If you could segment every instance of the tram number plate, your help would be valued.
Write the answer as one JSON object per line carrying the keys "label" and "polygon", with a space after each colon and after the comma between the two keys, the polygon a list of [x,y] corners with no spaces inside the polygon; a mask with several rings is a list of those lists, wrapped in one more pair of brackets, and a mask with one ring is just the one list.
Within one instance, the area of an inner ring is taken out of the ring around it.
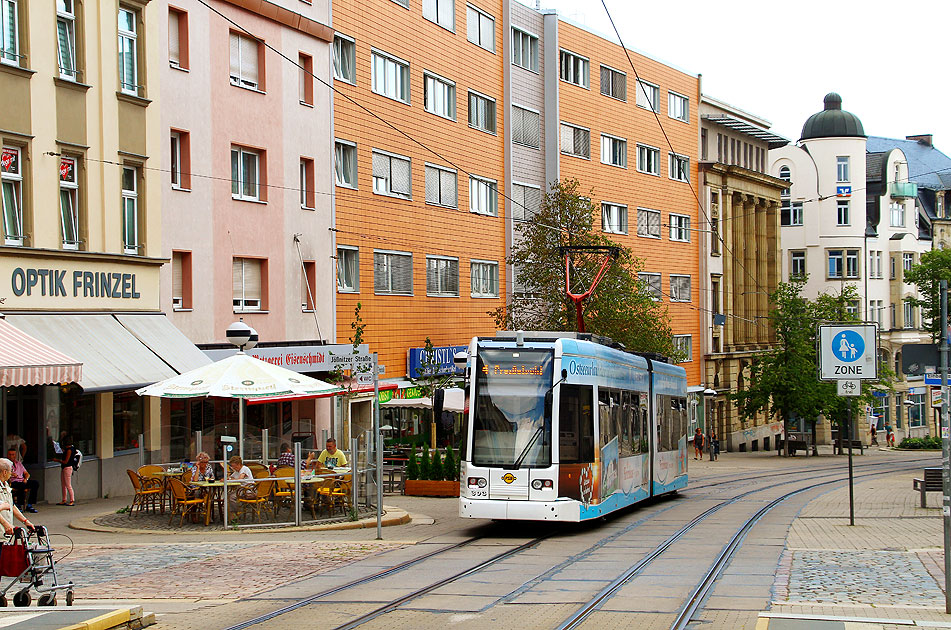
{"label": "tram number plate", "polygon": [[488,489],[470,488],[469,493],[470,497],[477,498],[488,498]]}

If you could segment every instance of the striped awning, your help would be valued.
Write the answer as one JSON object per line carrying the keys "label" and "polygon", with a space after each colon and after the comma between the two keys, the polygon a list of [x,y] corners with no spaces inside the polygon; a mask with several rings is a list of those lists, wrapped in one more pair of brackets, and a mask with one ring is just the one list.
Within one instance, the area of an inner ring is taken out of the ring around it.
{"label": "striped awning", "polygon": [[80,382],[82,375],[82,364],[35,339],[4,320],[0,318],[0,386],[16,386],[39,385]]}

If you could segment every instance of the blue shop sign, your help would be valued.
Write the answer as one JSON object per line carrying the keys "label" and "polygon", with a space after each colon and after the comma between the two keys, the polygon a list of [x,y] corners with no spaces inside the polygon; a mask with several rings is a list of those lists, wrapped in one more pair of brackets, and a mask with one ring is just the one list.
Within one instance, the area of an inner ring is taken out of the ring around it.
{"label": "blue shop sign", "polygon": [[453,360],[456,353],[468,351],[468,346],[464,345],[454,346],[432,347],[432,358],[427,360],[425,356],[427,350],[423,347],[407,349],[407,378],[419,378],[424,366],[428,362],[431,369],[433,363],[438,364],[436,368],[436,374],[443,375],[463,375],[463,370],[456,368]]}

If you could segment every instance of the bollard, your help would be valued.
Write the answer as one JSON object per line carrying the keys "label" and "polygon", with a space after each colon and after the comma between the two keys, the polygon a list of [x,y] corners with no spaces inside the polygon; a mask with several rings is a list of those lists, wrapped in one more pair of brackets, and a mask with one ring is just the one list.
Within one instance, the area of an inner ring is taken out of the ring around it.
{"label": "bollard", "polygon": [[294,476],[295,492],[295,525],[300,526],[302,522],[302,502],[303,498],[301,480],[301,442],[294,442],[294,464],[295,472]]}
{"label": "bollard", "polygon": [[268,447],[269,433],[268,429],[262,429],[262,454],[261,456],[263,465],[266,467],[268,466]]}
{"label": "bollard", "polygon": [[358,488],[359,484],[358,463],[359,454],[358,450],[359,446],[359,440],[354,437],[351,441],[351,507],[356,509],[358,502]]}
{"label": "bollard", "polygon": [[227,529],[229,522],[228,520],[229,514],[228,479],[229,475],[229,465],[226,457],[223,464],[224,470],[224,475],[222,479],[223,484],[222,493],[222,499],[223,521],[224,528]]}
{"label": "bollard", "polygon": [[138,437],[139,463],[140,468],[145,465],[144,435],[145,434],[139,434]]}

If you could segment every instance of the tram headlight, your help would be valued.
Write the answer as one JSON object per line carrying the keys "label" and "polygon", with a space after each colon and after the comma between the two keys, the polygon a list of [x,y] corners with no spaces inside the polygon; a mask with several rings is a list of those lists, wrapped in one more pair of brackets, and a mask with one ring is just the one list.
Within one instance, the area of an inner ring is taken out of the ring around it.
{"label": "tram headlight", "polygon": [[544,488],[549,489],[553,488],[553,484],[552,480],[548,479],[536,479],[532,481],[532,488],[536,490],[540,490]]}
{"label": "tram headlight", "polygon": [[467,486],[472,487],[485,488],[487,484],[487,480],[485,478],[477,477],[469,477],[467,481]]}

